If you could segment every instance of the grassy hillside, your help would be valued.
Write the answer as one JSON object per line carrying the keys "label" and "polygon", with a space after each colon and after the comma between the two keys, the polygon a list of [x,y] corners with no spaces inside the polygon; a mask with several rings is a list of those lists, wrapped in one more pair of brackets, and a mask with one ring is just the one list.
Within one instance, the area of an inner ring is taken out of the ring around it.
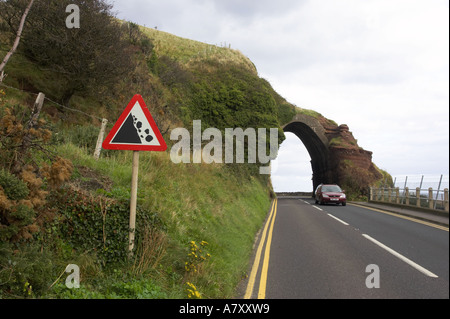
{"label": "grassy hillside", "polygon": [[[187,298],[186,282],[193,283],[203,298],[228,298],[233,297],[235,287],[245,274],[255,234],[265,218],[270,204],[269,187],[263,180],[252,176],[246,170],[222,165],[177,165],[172,163],[168,153],[143,153],[141,157],[138,202],[137,250],[134,258],[128,260],[126,254],[127,248],[129,201],[131,178],[131,152],[113,152],[97,161],[92,156],[92,140],[85,137],[83,128],[61,129],[49,124],[53,131],[53,141],[42,150],[33,152],[29,159],[41,167],[52,161],[50,153],[71,161],[73,167],[71,177],[60,187],[52,188],[46,180],[40,188],[47,193],[44,206],[35,207],[30,224],[39,226],[31,236],[12,241],[9,245],[3,235],[0,250],[0,264],[2,268],[0,275],[1,297],[66,298]],[[57,280],[68,264],[76,264],[80,266],[82,276],[81,289],[71,291],[65,287],[63,279]],[[204,260],[190,257],[193,241],[198,245],[203,242],[208,242],[203,251],[211,256]],[[14,187],[0,181],[7,195],[8,187]],[[8,159],[2,157],[2,163],[7,163]],[[48,223],[37,223],[44,218]],[[187,269],[187,263],[194,266]],[[3,106],[10,106],[8,101]]]}
{"label": "grassy hillside", "polygon": [[[144,250],[149,249],[134,262],[130,269],[147,280],[151,278],[154,285],[161,288],[161,297],[186,297],[184,282],[193,282],[204,298],[212,298],[233,297],[234,287],[246,273],[246,264],[253,242],[255,233],[259,228],[267,212],[269,205],[267,190],[260,182],[252,178],[243,182],[237,176],[230,174],[222,167],[172,164],[167,153],[155,154],[146,153],[141,159],[141,176],[139,184],[139,203],[143,214],[150,212],[156,215],[160,222],[152,238],[161,245],[154,247],[154,242],[140,247]],[[105,191],[97,189],[96,192],[111,198],[128,198],[131,172],[131,153],[124,152],[113,158],[96,161],[92,159],[91,155],[70,144],[59,146],[58,151],[66,157],[71,159],[78,168],[79,180],[90,178],[91,170],[97,174],[108,177],[109,187]],[[197,272],[192,273],[186,270],[186,262],[190,261],[189,254],[192,240],[198,244],[204,241],[209,244],[205,250],[212,256],[205,261],[199,261]],[[149,263],[146,268],[135,270],[135,263]],[[161,259],[157,261],[154,255],[160,254]],[[99,291],[108,297],[108,291]]]}
{"label": "grassy hillside", "polygon": [[169,56],[175,59],[185,65],[191,65],[196,62],[208,60],[213,60],[220,63],[228,63],[232,62],[249,71],[254,74],[258,74],[254,64],[238,50],[233,50],[229,48],[212,45],[176,36],[172,34],[150,28],[140,27],[143,33],[151,39],[154,46],[154,51],[161,56]]}
{"label": "grassy hillside", "polygon": [[[76,92],[66,104],[63,97],[67,79],[61,74],[32,60],[23,49],[26,45],[27,36],[6,68],[5,86],[0,86],[0,171],[0,298],[232,298],[239,280],[245,277],[255,235],[260,228],[269,210],[271,189],[270,180],[258,174],[259,165],[193,164],[173,164],[168,153],[142,153],[140,163],[136,249],[133,259],[127,257],[128,216],[131,179],[131,152],[103,151],[100,161],[92,156],[102,118],[108,118],[110,128],[134,94],[142,94],[171,149],[170,130],[182,126],[191,129],[193,120],[201,119],[204,128],[215,127],[223,130],[228,127],[278,127],[295,113],[294,108],[275,92],[266,80],[259,78],[254,64],[239,51],[200,43],[151,29],[138,28],[142,31],[129,36],[125,33],[132,69],[111,86],[92,87]],[[37,126],[32,129],[26,127],[37,92],[43,92],[47,97]],[[63,272],[68,264],[78,264],[81,274],[81,288],[70,290],[63,284],[67,275]],[[0,57],[10,48],[12,36],[5,28],[0,28]],[[34,142],[21,153],[25,138],[30,138]],[[120,22],[118,30],[137,26]]]}

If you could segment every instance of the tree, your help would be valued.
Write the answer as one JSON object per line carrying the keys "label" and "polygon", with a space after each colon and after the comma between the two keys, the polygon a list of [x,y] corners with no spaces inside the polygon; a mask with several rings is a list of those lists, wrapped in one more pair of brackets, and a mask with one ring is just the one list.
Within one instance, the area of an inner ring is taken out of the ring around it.
{"label": "tree", "polygon": [[[111,12],[112,6],[104,0],[40,0],[35,3],[33,10],[30,14],[28,20],[29,25],[23,33],[23,54],[42,68],[58,73],[63,80],[61,84],[60,100],[64,105],[68,105],[71,98],[75,93],[86,93],[90,90],[96,92],[110,88],[130,67],[129,44],[123,40],[121,28]],[[76,4],[80,10],[80,28],[67,28],[66,23],[67,14],[66,9],[69,4]],[[12,6],[14,1],[7,0],[6,4]],[[12,20],[10,17],[6,17],[6,21]]]}
{"label": "tree", "polygon": [[4,75],[4,69],[6,65],[11,57],[15,52],[20,42],[21,37],[26,19],[31,8],[33,6],[34,0],[31,0],[25,10],[22,16],[17,32],[16,38],[12,47],[10,51],[9,51],[0,65],[0,82],[2,82]]}

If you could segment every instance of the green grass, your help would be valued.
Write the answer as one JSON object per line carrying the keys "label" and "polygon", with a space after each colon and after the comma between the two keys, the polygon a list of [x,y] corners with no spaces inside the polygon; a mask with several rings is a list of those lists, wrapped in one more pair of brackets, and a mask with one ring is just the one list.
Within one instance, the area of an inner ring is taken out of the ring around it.
{"label": "green grass", "polygon": [[[236,287],[246,273],[255,235],[262,225],[270,205],[267,190],[256,178],[242,180],[230,173],[226,167],[221,165],[198,165],[172,164],[168,153],[147,153],[141,152],[138,195],[140,204],[146,209],[157,212],[166,225],[168,241],[165,256],[158,267],[149,274],[152,284],[158,292],[155,297],[186,298],[184,286],[185,282],[192,282],[204,298],[230,298],[234,297]],[[72,160],[76,167],[88,167],[110,178],[113,184],[112,193],[127,197],[131,183],[131,172],[132,152],[118,152],[113,157],[96,160],[85,149],[81,149],[71,144],[64,144],[57,147],[57,153]],[[202,263],[201,271],[195,274],[187,273],[184,268],[188,252],[188,246],[191,241],[206,241],[211,258]],[[84,284],[84,296],[99,294],[104,296],[105,292],[95,287],[95,280]],[[69,295],[62,290],[61,297],[79,297],[79,295]],[[126,293],[115,297],[129,297]]]}
{"label": "green grass", "polygon": [[295,109],[297,114],[301,114],[313,117],[314,118],[318,119],[324,116],[321,114],[313,110],[307,109],[296,107],[296,109]]}
{"label": "green grass", "polygon": [[176,36],[169,33],[149,28],[141,27],[141,29],[153,42],[155,46],[155,50],[159,56],[167,55],[188,66],[193,63],[205,60],[213,60],[220,63],[232,62],[241,66],[256,75],[257,72],[255,67],[251,60],[238,50],[200,42]]}
{"label": "green grass", "polygon": [[318,112],[313,110],[296,107],[295,111],[296,111],[297,114],[301,114],[309,116],[319,120],[323,120],[325,124],[332,126],[336,126],[337,128],[338,124],[335,121],[325,118],[323,115]]}
{"label": "green grass", "polygon": [[[58,237],[57,249],[44,255],[35,252],[23,253],[23,268],[28,270],[29,261],[48,267],[46,278],[42,277],[41,291],[54,282],[68,263],[78,263],[83,272],[80,290],[68,290],[64,285],[64,275],[42,296],[36,293],[26,297],[61,298],[186,298],[186,282],[193,283],[204,298],[233,298],[237,285],[246,274],[255,236],[267,215],[270,203],[267,181],[250,172],[248,167],[235,165],[173,164],[168,153],[151,153],[141,152],[139,174],[138,204],[147,212],[155,212],[164,224],[163,258],[156,265],[137,275],[129,263],[103,266],[98,264],[95,252],[77,251],[70,246],[69,239]],[[219,113],[231,115],[224,124],[231,126],[277,127],[277,111],[283,113],[286,118],[291,117],[291,109],[285,100],[279,108],[270,85],[257,77],[256,68],[250,60],[237,50],[185,39],[160,31],[142,28],[155,45],[155,51],[160,58],[167,56],[179,63],[181,71],[169,64],[179,75],[174,84],[165,84],[156,73],[144,78],[142,88],[150,86],[154,92],[147,97],[154,99],[154,105],[167,106],[160,118],[167,118],[178,126],[191,123],[191,117],[183,117],[183,108],[191,107],[193,119],[202,119],[205,125],[217,126],[220,116],[207,122],[208,118],[197,117],[198,105],[204,105],[204,113],[211,107],[223,106]],[[46,100],[41,117],[46,118],[53,133],[54,154],[71,160],[75,168],[71,183],[82,186],[91,179],[107,182],[108,189],[90,189],[92,195],[105,194],[115,199],[129,200],[131,180],[132,152],[103,151],[102,158],[98,161],[93,158],[92,143],[96,141],[99,127],[99,122],[70,111],[58,112],[55,105]],[[6,84],[32,92],[43,91],[49,99],[60,100],[63,85],[56,74],[41,69],[17,52],[8,64]],[[127,104],[127,95],[132,83],[118,83],[117,91],[105,101],[87,93],[74,95],[69,106],[98,117],[118,118],[114,113]],[[199,264],[197,273],[185,271],[191,241],[208,243],[207,252],[212,256]],[[35,98],[32,94],[6,89],[7,97],[11,104],[32,105]],[[147,72],[148,63],[143,57],[140,72]],[[240,100],[240,113],[228,109]],[[20,282],[16,288],[19,293],[26,282]],[[197,91],[191,87],[196,82],[199,86]],[[85,172],[92,172],[92,177],[84,176]],[[7,46],[0,46],[3,54]],[[242,100],[243,95],[250,97]]]}

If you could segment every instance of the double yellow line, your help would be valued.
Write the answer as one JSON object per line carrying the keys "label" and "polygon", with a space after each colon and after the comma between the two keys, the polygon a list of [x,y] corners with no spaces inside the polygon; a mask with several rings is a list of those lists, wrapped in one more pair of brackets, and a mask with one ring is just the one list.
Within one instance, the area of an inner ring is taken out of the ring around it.
{"label": "double yellow line", "polygon": [[262,236],[256,253],[255,260],[251,272],[244,299],[250,299],[252,296],[260,263],[262,251],[266,241],[266,244],[264,254],[264,258],[261,271],[259,288],[258,295],[258,299],[265,299],[266,293],[267,276],[269,263],[270,253],[274,224],[277,212],[277,204],[278,200],[276,198],[273,202],[270,214],[263,231]]}

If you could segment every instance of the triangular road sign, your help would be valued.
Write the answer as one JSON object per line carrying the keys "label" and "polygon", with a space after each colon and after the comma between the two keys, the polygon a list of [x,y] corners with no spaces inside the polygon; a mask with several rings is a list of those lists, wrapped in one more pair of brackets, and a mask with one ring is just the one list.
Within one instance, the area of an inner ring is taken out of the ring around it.
{"label": "triangular road sign", "polygon": [[167,146],[158,128],[141,95],[135,95],[112,129],[103,143],[103,148],[111,150],[153,151],[163,151],[167,150]]}

